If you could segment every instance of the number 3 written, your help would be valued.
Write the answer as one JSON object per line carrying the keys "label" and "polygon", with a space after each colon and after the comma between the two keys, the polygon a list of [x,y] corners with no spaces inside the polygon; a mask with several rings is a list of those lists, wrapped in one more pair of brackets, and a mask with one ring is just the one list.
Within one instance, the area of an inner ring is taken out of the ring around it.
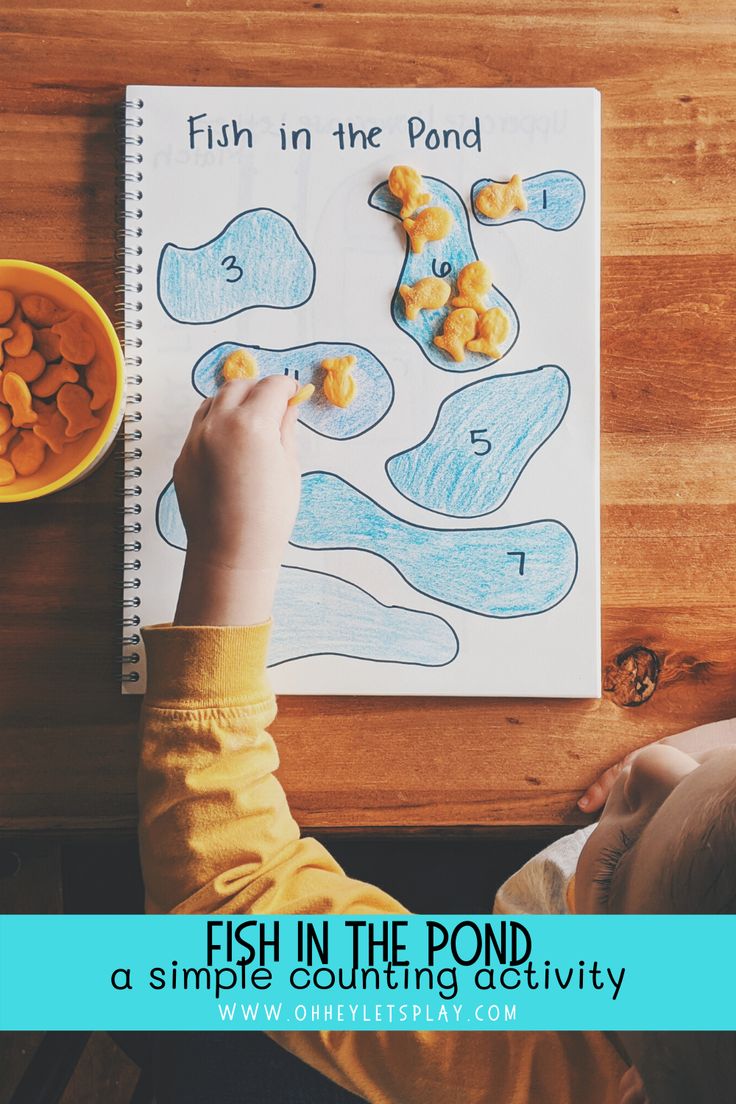
{"label": "number 3 written", "polygon": [[236,256],[232,255],[228,255],[221,260],[221,266],[224,266],[226,272],[237,273],[231,277],[227,275],[226,282],[238,282],[243,276],[243,268],[237,264]]}

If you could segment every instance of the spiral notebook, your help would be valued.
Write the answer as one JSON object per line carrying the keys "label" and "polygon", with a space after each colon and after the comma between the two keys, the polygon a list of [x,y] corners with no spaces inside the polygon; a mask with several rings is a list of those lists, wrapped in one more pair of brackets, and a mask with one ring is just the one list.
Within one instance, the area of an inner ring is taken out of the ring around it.
{"label": "spiral notebook", "polygon": [[125,273],[124,334],[130,376],[126,436],[123,688],[127,694],[145,690],[145,656],[139,626],[172,619],[186,547],[171,471],[197,405],[221,385],[225,358],[244,349],[261,375],[285,374],[316,387],[314,399],[300,407],[301,505],[277,592],[269,666],[278,693],[592,697],[600,694],[598,383],[599,350],[600,96],[592,89],[332,89],[133,87],[127,89],[124,120],[122,266]]}

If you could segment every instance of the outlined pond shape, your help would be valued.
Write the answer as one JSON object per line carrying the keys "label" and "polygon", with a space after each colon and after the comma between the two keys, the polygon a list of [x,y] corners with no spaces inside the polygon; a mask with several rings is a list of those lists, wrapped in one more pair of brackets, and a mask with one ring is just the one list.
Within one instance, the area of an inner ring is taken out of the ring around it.
{"label": "outlined pond shape", "polygon": [[362,550],[387,561],[412,588],[443,603],[486,617],[508,618],[540,614],[560,603],[572,589],[577,573],[578,556],[576,543],[570,531],[560,522],[549,518],[512,526],[469,529],[431,529],[403,521],[343,479],[329,472],[313,471],[303,475],[301,505],[290,543],[300,548],[328,550]]}
{"label": "outlined pond shape", "polygon": [[505,502],[527,464],[563,421],[570,399],[570,381],[566,373],[556,365],[547,365],[529,371],[495,376],[471,383],[446,397],[439,407],[434,424],[422,442],[386,460],[386,473],[398,492],[421,507],[450,517],[469,518],[479,517],[497,510]]}
{"label": "outlined pond shape", "polygon": [[205,324],[218,322],[255,307],[290,309],[303,305],[312,297],[316,276],[316,266],[311,253],[288,218],[270,208],[256,208],[238,214],[214,237],[201,245],[185,247],[170,243],[164,245],[160,254],[157,276],[157,294],[163,310],[175,321],[188,324]]}
{"label": "outlined pond shape", "polygon": [[[274,603],[274,628],[269,651],[268,666],[274,666],[309,656],[332,654],[358,659],[425,666],[445,666],[456,658],[459,648],[458,638],[452,626],[443,618],[437,615],[400,606],[385,605],[357,585],[330,574],[297,567],[284,567],[281,573]],[[159,497],[156,513],[156,525],[161,536],[170,546],[186,551],[187,538],[180,514],[174,484],[170,480]]]}
{"label": "outlined pond shape", "polygon": [[[431,193],[430,205],[447,207],[453,213],[453,228],[444,240],[427,243],[420,254],[413,253],[407,238],[404,262],[391,302],[391,313],[395,325],[415,341],[428,361],[436,367],[449,372],[467,372],[476,371],[499,362],[483,354],[466,351],[464,361],[457,363],[443,350],[434,345],[434,337],[441,333],[446,316],[453,310],[451,300],[457,293],[455,281],[460,268],[479,259],[473,240],[467,210],[459,193],[444,181],[431,177],[424,177],[427,191]],[[411,322],[406,317],[405,306],[397,288],[402,284],[414,285],[418,280],[432,275],[445,279],[452,284],[452,294],[446,306],[434,311],[421,311],[416,320]],[[518,338],[519,320],[513,304],[494,286],[487,296],[487,310],[498,306],[509,316],[510,326],[508,337],[502,345],[502,357],[508,353]],[[368,199],[369,206],[398,218],[402,202],[391,194],[386,181],[372,191]]]}
{"label": "outlined pond shape", "polygon": [[502,218],[492,219],[479,212],[476,205],[476,196],[486,185],[505,182],[487,178],[476,181],[471,188],[472,209],[475,219],[484,226],[498,226],[513,222],[527,221],[536,223],[546,229],[559,232],[570,228],[580,217],[585,203],[586,191],[582,179],[572,172],[565,170],[553,170],[523,179],[522,183],[528,206],[526,211],[517,210]]}
{"label": "outlined pond shape", "polygon": [[268,656],[268,666],[272,667],[310,656],[337,655],[360,660],[433,667],[446,666],[456,658],[459,648],[457,635],[449,623],[440,616],[399,606],[385,605],[360,587],[334,575],[296,567],[283,567],[280,575],[274,605],[274,625]]}
{"label": "outlined pond shape", "polygon": [[[311,399],[299,407],[299,421],[318,434],[336,440],[346,440],[356,438],[376,426],[386,415],[394,402],[394,387],[392,379],[382,362],[368,348],[348,342],[319,342],[283,349],[273,349],[233,342],[222,342],[208,350],[196,361],[191,379],[196,390],[205,397],[215,394],[222,382],[221,365],[227,355],[238,348],[252,352],[257,362],[260,377],[287,374],[298,380],[301,385],[313,383],[316,390]],[[321,389],[326,372],[319,366],[324,358],[354,355],[357,362],[353,372],[359,389],[354,403],[343,409],[329,404]]]}

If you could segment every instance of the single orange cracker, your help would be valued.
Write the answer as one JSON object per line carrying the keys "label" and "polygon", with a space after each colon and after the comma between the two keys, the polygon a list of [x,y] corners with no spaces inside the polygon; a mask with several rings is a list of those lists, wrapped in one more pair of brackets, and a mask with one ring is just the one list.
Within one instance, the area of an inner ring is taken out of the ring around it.
{"label": "single orange cracker", "polygon": [[453,225],[453,214],[445,208],[439,207],[427,207],[418,213],[416,218],[406,218],[401,222],[409,237],[412,251],[419,254],[423,252],[424,247],[427,243],[442,240],[450,233]]}
{"label": "single orange cracker", "polygon": [[8,405],[0,404],[0,436],[4,435],[12,425],[12,413]]}
{"label": "single orange cracker", "polygon": [[17,440],[11,448],[10,456],[13,467],[19,476],[29,476],[34,474],[41,468],[46,456],[46,447],[44,443],[32,430],[22,429]]}
{"label": "single orange cracker", "polygon": [[57,361],[61,358],[60,339],[59,335],[54,333],[50,328],[34,328],[34,346],[41,354],[47,362]]}
{"label": "single orange cracker", "polygon": [[222,361],[221,372],[223,380],[228,381],[236,379],[256,379],[259,373],[256,358],[243,348],[234,350]]}
{"label": "single orange cracker", "polygon": [[114,368],[104,357],[98,354],[87,367],[85,373],[86,386],[92,392],[92,399],[90,405],[91,410],[96,411],[102,408],[115,396],[116,378]]}
{"label": "single orange cracker", "polygon": [[16,471],[11,462],[5,459],[0,459],[0,486],[5,486],[14,482],[16,478]]}
{"label": "single orange cracker", "polygon": [[353,402],[357,392],[357,384],[351,374],[357,362],[355,355],[349,355],[341,357],[324,359],[320,364],[326,373],[323,384],[323,393],[330,403],[341,408],[346,408]]}
{"label": "single orange cracker", "polygon": [[56,454],[60,454],[65,446],[70,443],[70,438],[66,437],[67,421],[54,404],[45,404],[41,402],[34,402],[34,409],[38,415],[38,421],[33,427],[33,432]]}
{"label": "single orange cracker", "polygon": [[71,438],[89,429],[95,428],[100,425],[100,421],[90,410],[91,395],[80,384],[64,384],[57,393],[57,407],[67,421],[66,437]]}
{"label": "single orange cracker", "polygon": [[26,427],[34,424],[37,420],[37,415],[31,406],[31,394],[27,384],[23,378],[12,372],[4,371],[2,381],[4,402],[11,406],[13,412],[12,425],[16,427]]}
{"label": "single orange cracker", "polygon": [[6,356],[24,357],[30,353],[33,346],[33,332],[31,326],[21,318],[17,311],[9,327],[13,330],[13,336],[4,342],[4,352]]}
{"label": "single orange cracker", "polygon": [[299,389],[288,401],[287,406],[297,406],[310,399],[315,391],[315,386],[312,384],[306,384]]}
{"label": "single orange cracker", "polygon": [[418,207],[424,206],[431,198],[431,194],[424,191],[425,185],[421,175],[417,170],[409,166],[397,165],[391,169],[388,179],[388,186],[390,193],[403,202],[400,212],[400,218],[404,219],[414,214]]}
{"label": "single orange cracker", "polygon": [[58,306],[54,301],[47,297],[39,294],[28,294],[21,299],[21,308],[27,320],[34,326],[47,328],[58,322],[66,320],[71,312]]}
{"label": "single orange cracker", "polygon": [[13,336],[13,330],[8,327],[2,327],[0,330],[0,368],[3,364],[5,355],[4,350],[4,343]]}
{"label": "single orange cracker", "polygon": [[465,358],[465,348],[475,336],[478,324],[478,317],[475,311],[469,308],[461,308],[452,311],[445,319],[443,333],[434,338],[434,344],[447,353],[457,362],[462,362]]}
{"label": "single orange cracker", "polygon": [[49,364],[43,374],[36,380],[31,383],[30,391],[38,398],[49,398],[56,393],[64,383],[76,383],[79,379],[79,372],[67,359],[62,361]]}
{"label": "single orange cracker", "polygon": [[60,337],[60,350],[63,357],[78,365],[85,365],[91,362],[96,352],[96,346],[93,338],[84,327],[82,315],[75,311],[68,319],[55,323],[50,329]]}

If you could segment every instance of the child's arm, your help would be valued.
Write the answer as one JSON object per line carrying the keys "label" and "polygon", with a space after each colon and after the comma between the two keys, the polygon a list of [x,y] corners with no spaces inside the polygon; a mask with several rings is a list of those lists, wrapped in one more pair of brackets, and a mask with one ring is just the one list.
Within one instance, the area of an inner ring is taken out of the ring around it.
{"label": "child's arm", "polygon": [[[284,411],[295,384],[280,377],[258,383],[229,383],[199,410],[175,470],[177,494],[188,535],[188,553],[175,625],[145,630],[149,686],[142,714],[139,791],[141,856],[149,911],[188,913],[403,913],[403,906],[378,888],[349,878],[321,844],[300,834],[275,773],[278,754],[267,728],[277,712],[265,673],[270,611],[279,566],[298,505],[299,475],[293,441],[295,411]],[[516,1086],[559,1087],[561,1100],[585,1100],[590,1083],[601,1084],[600,1104],[614,1104],[609,1088],[621,1074],[614,1051],[599,1036],[505,1033],[320,1030],[273,1032],[279,1043],[351,1091],[373,1102],[491,1104],[515,1100]],[[324,739],[339,740],[340,732],[325,733]]]}
{"label": "child's arm", "polygon": [[[719,749],[736,745],[736,717],[699,726],[663,739],[659,743],[674,747],[700,761],[710,753]],[[642,749],[637,749],[609,768],[584,792],[578,803],[581,809],[587,813],[594,813],[602,809],[617,777],[623,768],[632,762]]]}

